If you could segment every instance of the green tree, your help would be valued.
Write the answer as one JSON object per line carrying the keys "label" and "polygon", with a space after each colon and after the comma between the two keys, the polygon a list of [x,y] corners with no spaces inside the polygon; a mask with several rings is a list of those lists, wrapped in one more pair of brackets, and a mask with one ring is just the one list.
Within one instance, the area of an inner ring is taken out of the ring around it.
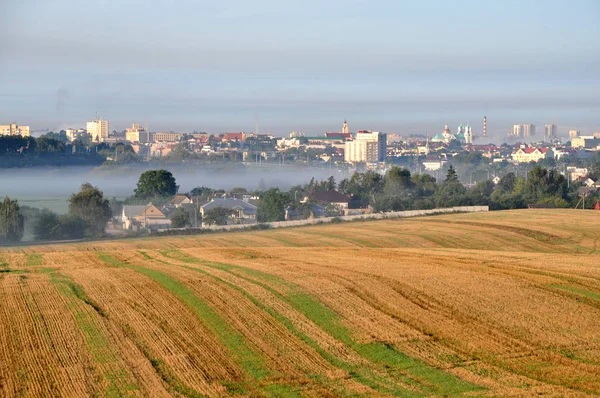
{"label": "green tree", "polygon": [[494,188],[494,184],[491,180],[479,181],[472,189],[468,191],[469,202],[470,201],[472,205],[489,205],[491,196],[493,192]]}
{"label": "green tree", "polygon": [[37,240],[54,240],[59,235],[60,225],[59,218],[57,214],[47,209],[42,209],[35,221],[33,227],[34,238]]}
{"label": "green tree", "polygon": [[86,235],[95,236],[103,234],[107,223],[112,216],[112,214],[109,201],[103,197],[102,191],[88,183],[84,183],[81,187],[80,193],[73,194],[69,200],[69,215],[82,217],[86,224]]}
{"label": "green tree", "polygon": [[415,185],[411,179],[411,175],[409,170],[399,168],[394,165],[386,174],[383,180],[383,191],[378,197],[375,203],[375,209],[378,211],[401,211],[410,206],[412,191]]}
{"label": "green tree", "polygon": [[172,216],[171,217],[172,227],[175,228],[184,228],[190,225],[191,225],[190,218],[189,214],[182,208],[180,207],[174,211]]}
{"label": "green tree", "polygon": [[273,188],[264,192],[258,205],[257,212],[257,218],[258,222],[266,222],[283,221],[285,218],[285,209],[290,201],[290,196],[286,193],[282,192],[277,188]]}
{"label": "green tree", "polygon": [[214,190],[210,188],[204,186],[200,186],[202,187],[197,187],[193,189],[190,191],[190,195],[193,196],[207,197],[213,194]]}
{"label": "green tree", "polygon": [[177,188],[175,179],[169,171],[160,169],[162,170],[150,170],[145,172],[141,175],[137,184],[137,189],[135,189],[135,197],[144,199],[148,199],[158,197],[172,196],[176,194]]}
{"label": "green tree", "polygon": [[458,177],[457,173],[455,169],[452,165],[450,165],[446,176],[445,182],[451,182],[458,181]]}
{"label": "green tree", "polygon": [[86,221],[81,217],[77,215],[63,215],[59,217],[59,231],[57,239],[80,239],[84,237],[87,226]]}
{"label": "green tree", "polygon": [[66,147],[64,142],[53,138],[41,137],[36,139],[36,150],[39,152],[64,152]]}
{"label": "green tree", "polygon": [[435,195],[435,203],[436,207],[449,207],[470,205],[470,201],[467,195],[467,190],[458,179],[458,176],[453,166],[450,166],[448,170],[446,178],[437,191]]}
{"label": "green tree", "polygon": [[227,225],[227,220],[234,212],[232,209],[228,209],[223,207],[215,207],[204,212],[203,221],[206,225]]}
{"label": "green tree", "polygon": [[568,196],[567,179],[556,170],[552,169],[549,170],[536,165],[528,174],[528,178],[525,184],[523,195],[525,199],[528,203],[551,203],[559,207],[565,207]]}
{"label": "green tree", "polygon": [[23,216],[20,212],[20,208],[17,200],[12,200],[7,196],[0,205],[0,239],[9,242],[17,242],[22,239],[24,228],[24,220]]}
{"label": "green tree", "polygon": [[412,176],[411,180],[414,185],[413,186],[412,194],[413,192],[412,208],[417,209],[430,209],[435,207],[434,196],[435,193],[439,188],[435,178],[427,174],[416,174]]}
{"label": "green tree", "polygon": [[33,226],[34,238],[37,240],[53,240],[76,239],[83,238],[86,230],[86,223],[84,219],[75,215],[67,215],[59,216],[55,213],[47,209],[43,209],[39,214],[36,219]]}
{"label": "green tree", "polygon": [[327,181],[326,184],[326,189],[329,190],[335,190],[337,186],[335,179],[333,176],[330,176]]}

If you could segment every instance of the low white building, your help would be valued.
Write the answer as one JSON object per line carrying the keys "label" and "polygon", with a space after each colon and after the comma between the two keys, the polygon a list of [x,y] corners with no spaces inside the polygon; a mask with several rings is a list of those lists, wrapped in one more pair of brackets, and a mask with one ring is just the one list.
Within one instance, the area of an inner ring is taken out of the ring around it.
{"label": "low white building", "polygon": [[512,153],[512,158],[514,162],[521,163],[538,162],[544,159],[549,158],[555,157],[551,148],[541,148],[533,147],[521,146],[518,150]]}
{"label": "low white building", "polygon": [[425,169],[426,170],[431,171],[435,171],[441,169],[445,165],[447,161],[445,158],[435,155],[429,155],[424,159],[422,163]]}

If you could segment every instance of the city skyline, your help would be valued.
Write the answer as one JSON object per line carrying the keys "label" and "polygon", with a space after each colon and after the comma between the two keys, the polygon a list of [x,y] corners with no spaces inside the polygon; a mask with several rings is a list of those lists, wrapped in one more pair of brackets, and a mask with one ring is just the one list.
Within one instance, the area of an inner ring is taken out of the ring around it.
{"label": "city skyline", "polygon": [[352,130],[369,129],[391,133],[439,133],[447,123],[454,129],[459,122],[470,120],[475,137],[481,136],[483,115],[487,115],[489,140],[503,139],[514,124],[526,122],[539,126],[558,123],[560,135],[573,128],[589,133],[600,130],[598,115],[600,82],[597,77],[600,42],[600,5],[592,1],[504,2],[500,4],[480,4],[474,1],[413,3],[384,1],[315,2],[292,5],[271,1],[219,4],[204,2],[153,3],[152,7],[138,1],[75,2],[66,0],[52,0],[39,4],[27,1],[0,6],[8,21],[0,29],[0,50],[3,57],[12,60],[0,66],[0,120],[4,123],[18,121],[35,129],[81,127],[98,113],[120,131],[135,121],[155,131],[253,131],[258,121],[261,131],[283,136],[293,130],[314,134],[339,129],[340,121],[348,117]]}

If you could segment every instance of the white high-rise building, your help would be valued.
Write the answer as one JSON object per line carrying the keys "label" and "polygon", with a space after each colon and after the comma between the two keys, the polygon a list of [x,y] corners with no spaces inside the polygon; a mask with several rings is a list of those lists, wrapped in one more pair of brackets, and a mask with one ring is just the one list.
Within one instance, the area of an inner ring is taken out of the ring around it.
{"label": "white high-rise building", "polygon": [[523,137],[523,125],[519,124],[513,126],[513,131],[512,136],[515,137]]}
{"label": "white high-rise building", "polygon": [[102,142],[109,137],[109,123],[107,120],[97,119],[99,120],[94,120],[86,123],[86,127],[87,131],[91,138],[92,142]]}
{"label": "white high-rise building", "polygon": [[531,137],[535,136],[535,134],[536,126],[532,124],[524,124],[523,127],[523,137]]}
{"label": "white high-rise building", "polygon": [[547,124],[549,125],[545,125],[545,140],[549,142],[552,141],[557,138],[558,134],[557,133],[557,125],[555,124]]}
{"label": "white high-rise building", "polygon": [[535,125],[531,124],[519,124],[513,126],[513,131],[512,135],[513,137],[524,138],[531,137],[535,135],[535,129],[536,129]]}
{"label": "white high-rise building", "polygon": [[345,161],[351,163],[359,162],[372,163],[384,162],[386,157],[387,145],[387,134],[378,132],[365,131],[363,130],[357,133],[354,141],[347,141],[345,145]]}

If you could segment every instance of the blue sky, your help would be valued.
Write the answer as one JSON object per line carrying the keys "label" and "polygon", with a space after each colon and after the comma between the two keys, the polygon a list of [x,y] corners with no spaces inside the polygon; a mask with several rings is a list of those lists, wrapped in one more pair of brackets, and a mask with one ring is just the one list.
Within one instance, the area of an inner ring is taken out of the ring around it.
{"label": "blue sky", "polygon": [[0,1],[0,57],[0,123],[16,122],[38,128],[80,127],[97,112],[119,130],[134,122],[148,125],[152,131],[252,131],[258,119],[261,131],[284,136],[293,130],[315,133],[338,130],[346,117],[352,130],[371,129],[396,133],[437,133],[447,122],[453,127],[470,119],[476,135],[486,114],[490,133],[503,135],[516,123],[559,123],[559,133],[575,127],[587,133],[600,130],[600,3],[594,0],[414,1],[308,0],[297,2],[268,0],[232,1],[43,0]]}

